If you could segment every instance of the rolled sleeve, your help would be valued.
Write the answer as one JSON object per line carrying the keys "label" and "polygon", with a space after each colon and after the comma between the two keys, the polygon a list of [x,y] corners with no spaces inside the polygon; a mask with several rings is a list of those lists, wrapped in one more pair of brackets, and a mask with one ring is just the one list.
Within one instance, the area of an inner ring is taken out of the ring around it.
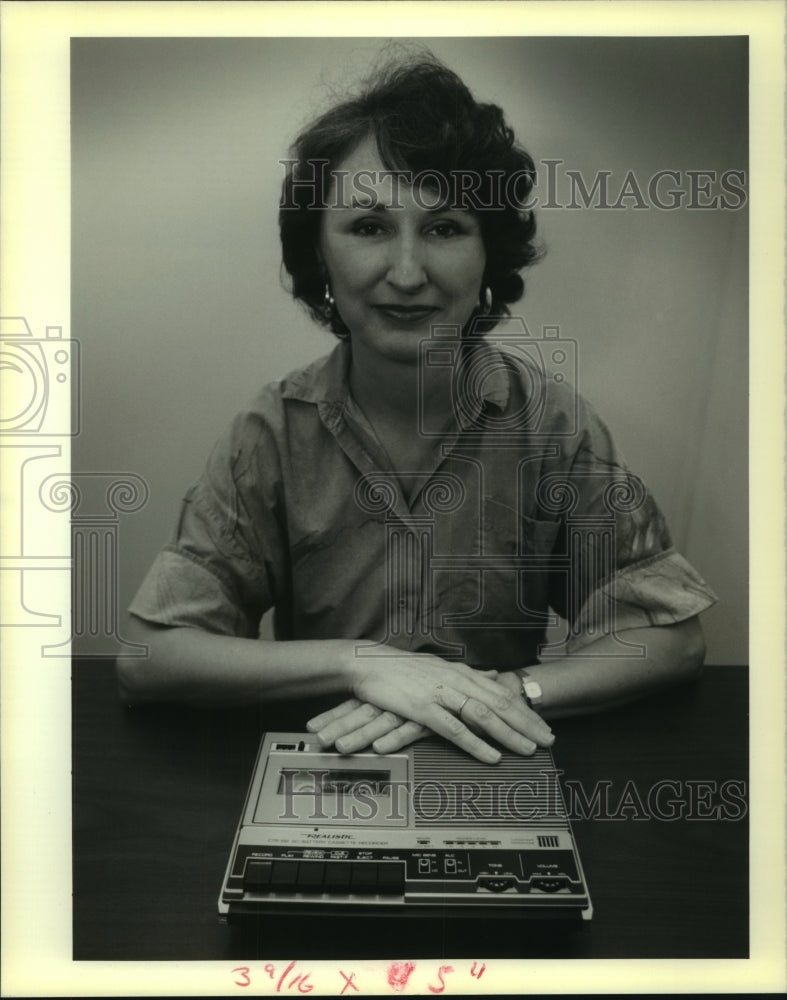
{"label": "rolled sleeve", "polygon": [[129,608],[130,613],[147,621],[168,626],[198,627],[214,633],[254,638],[258,635],[259,617],[252,614],[246,614],[232,594],[227,592],[214,572],[195,557],[175,547],[166,547],[156,558]]}
{"label": "rolled sleeve", "polygon": [[663,514],[642,481],[628,470],[606,426],[589,406],[584,405],[583,431],[569,471],[546,485],[562,497],[560,489],[570,490],[569,507],[562,524],[562,547],[570,562],[570,570],[552,606],[569,622],[570,635],[566,650],[573,653],[603,635],[638,628],[673,624],[695,616],[715,603],[717,597],[690,563],[673,548]]}
{"label": "rolled sleeve", "polygon": [[594,590],[582,607],[572,626],[571,635],[566,648],[569,653],[574,653],[603,634],[610,633],[617,634],[629,629],[671,625],[695,616],[716,603],[716,596],[703,579],[685,558],[672,548],[641,562],[624,568]]}

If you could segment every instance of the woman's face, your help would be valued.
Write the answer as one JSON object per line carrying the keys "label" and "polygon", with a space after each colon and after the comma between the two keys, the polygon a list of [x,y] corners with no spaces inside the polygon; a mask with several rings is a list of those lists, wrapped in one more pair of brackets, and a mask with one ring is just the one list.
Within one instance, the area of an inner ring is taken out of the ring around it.
{"label": "woman's face", "polygon": [[[418,344],[435,324],[464,327],[478,303],[485,265],[485,251],[478,218],[466,210],[430,210],[436,199],[434,191],[414,192],[407,184],[393,182],[381,160],[372,136],[362,141],[337,169],[344,177],[338,192],[335,181],[328,207],[323,212],[319,247],[339,314],[350,331],[354,350],[366,349],[392,359],[415,361],[418,356]],[[359,193],[359,189],[374,192],[372,197]]]}

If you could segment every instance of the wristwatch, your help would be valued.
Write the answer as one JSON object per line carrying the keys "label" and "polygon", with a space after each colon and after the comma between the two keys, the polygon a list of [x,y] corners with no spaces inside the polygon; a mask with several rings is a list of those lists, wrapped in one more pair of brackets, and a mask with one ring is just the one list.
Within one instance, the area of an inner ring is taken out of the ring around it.
{"label": "wristwatch", "polygon": [[543,700],[543,694],[542,689],[538,681],[534,678],[523,668],[518,671],[521,680],[522,688],[522,694],[529,708],[537,711]]}

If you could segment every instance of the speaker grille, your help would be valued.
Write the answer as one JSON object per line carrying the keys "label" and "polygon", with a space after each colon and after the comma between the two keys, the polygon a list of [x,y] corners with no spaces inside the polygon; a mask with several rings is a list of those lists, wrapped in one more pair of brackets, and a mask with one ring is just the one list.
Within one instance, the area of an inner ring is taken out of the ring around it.
{"label": "speaker grille", "polygon": [[531,757],[520,757],[506,752],[497,765],[487,765],[470,758],[463,752],[446,743],[430,740],[420,742],[413,747],[413,812],[416,827],[475,826],[482,828],[509,828],[526,827],[568,829],[568,820],[551,751],[541,748]]}

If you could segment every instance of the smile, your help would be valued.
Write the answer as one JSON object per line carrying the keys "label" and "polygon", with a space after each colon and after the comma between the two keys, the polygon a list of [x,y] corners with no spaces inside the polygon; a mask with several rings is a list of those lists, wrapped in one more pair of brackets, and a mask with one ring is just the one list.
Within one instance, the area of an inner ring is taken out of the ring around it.
{"label": "smile", "polygon": [[438,311],[438,307],[434,306],[408,306],[392,304],[382,304],[374,307],[376,311],[397,322],[415,325],[424,321],[432,316]]}

